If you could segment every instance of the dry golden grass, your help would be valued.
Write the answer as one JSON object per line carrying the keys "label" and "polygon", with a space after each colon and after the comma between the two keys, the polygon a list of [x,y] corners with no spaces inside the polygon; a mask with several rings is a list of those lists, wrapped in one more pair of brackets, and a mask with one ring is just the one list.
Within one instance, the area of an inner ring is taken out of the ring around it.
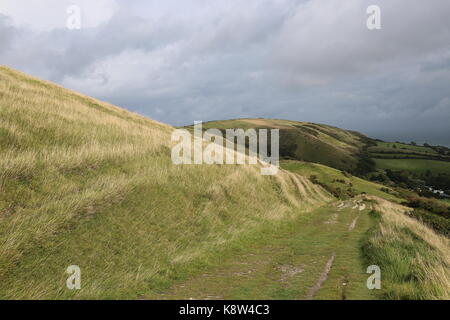
{"label": "dry golden grass", "polygon": [[[0,298],[67,298],[136,297],[140,291],[150,290],[155,283],[166,282],[196,261],[207,263],[214,252],[224,250],[244,236],[256,230],[262,225],[292,218],[331,200],[329,195],[303,178],[280,170],[276,177],[260,176],[260,165],[225,165],[177,166],[172,164],[170,154],[172,127],[145,118],[122,109],[0,66],[0,246]],[[71,264],[80,264],[84,273],[84,289],[74,293],[65,289],[65,268]]]}
{"label": "dry golden grass", "polygon": [[[172,127],[4,67],[0,67],[0,283],[0,298],[16,299],[25,298],[135,298],[165,287],[218,259],[222,253],[239,249],[240,241],[264,228],[277,228],[277,223],[289,221],[332,200],[328,193],[302,176],[281,170],[276,176],[260,176],[260,165],[172,165],[170,154]],[[448,298],[449,279],[448,272],[449,262],[448,241],[405,214],[405,208],[374,197],[378,211],[383,212],[379,232],[369,240],[379,261],[388,261],[384,275],[394,275],[386,282],[391,291],[389,298]],[[74,263],[82,268],[82,290],[73,292],[65,288],[66,268]]]}
{"label": "dry golden grass", "polygon": [[409,208],[396,204],[374,196],[367,197],[375,201],[374,206],[376,211],[381,213],[381,220],[379,224],[379,229],[369,240],[372,254],[376,257],[375,261],[383,265],[388,278],[386,286],[388,290],[386,294],[388,298],[403,299],[450,299],[450,242],[448,238],[437,234],[431,229],[419,221],[408,216]]}
{"label": "dry golden grass", "polygon": [[383,212],[382,216],[387,225],[396,228],[406,228],[413,232],[418,237],[422,239],[441,254],[443,260],[450,266],[450,240],[443,236],[437,234],[430,228],[414,218],[408,216],[408,213],[411,209],[377,197],[377,201],[375,205],[376,210]]}

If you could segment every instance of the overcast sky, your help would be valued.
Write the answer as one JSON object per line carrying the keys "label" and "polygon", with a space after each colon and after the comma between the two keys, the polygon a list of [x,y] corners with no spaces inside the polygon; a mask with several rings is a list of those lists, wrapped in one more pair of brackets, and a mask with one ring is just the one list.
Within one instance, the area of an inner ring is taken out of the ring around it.
{"label": "overcast sky", "polygon": [[[280,118],[324,123],[355,130],[383,139],[424,142],[450,145],[450,0],[302,0],[129,0],[0,0],[0,63],[131,110],[160,121],[176,125],[190,124],[195,120],[208,120],[250,117]],[[366,8],[373,3],[381,8],[381,30],[368,30]],[[77,5],[81,10],[81,29],[67,29],[67,7]]]}

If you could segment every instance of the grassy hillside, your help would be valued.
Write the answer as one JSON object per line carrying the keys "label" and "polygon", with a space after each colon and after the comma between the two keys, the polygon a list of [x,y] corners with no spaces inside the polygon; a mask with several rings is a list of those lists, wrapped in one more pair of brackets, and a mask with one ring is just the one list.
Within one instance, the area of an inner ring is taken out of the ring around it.
{"label": "grassy hillside", "polygon": [[[281,171],[276,177],[263,177],[256,166],[173,166],[170,157],[170,135],[172,128],[113,106],[22,74],[5,67],[0,67],[0,245],[0,298],[135,298],[164,286],[211,262],[242,238],[269,223],[275,225],[279,222],[297,217],[331,199],[327,193],[300,176]],[[73,264],[81,266],[83,278],[83,291],[70,291],[65,288],[66,268]]]}
{"label": "grassy hillside", "polygon": [[292,161],[283,161],[281,167],[285,169],[302,175],[308,177],[312,180],[322,185],[331,193],[341,199],[348,199],[361,194],[368,194],[377,196],[384,199],[396,202],[401,202],[401,200],[394,195],[395,191],[382,185],[375,183],[356,177],[335,169],[319,164],[306,162]]}
{"label": "grassy hillside", "polygon": [[[9,299],[75,298],[86,299],[200,297],[194,292],[220,292],[215,298],[348,299],[394,298],[423,299],[449,298],[449,240],[433,232],[430,228],[408,216],[408,209],[387,200],[399,201],[390,190],[323,165],[286,162],[276,176],[261,176],[259,166],[216,165],[178,166],[172,164],[170,135],[174,128],[4,67],[0,69],[0,298]],[[295,140],[312,152],[310,158],[358,167],[358,150],[364,150],[364,137],[331,127],[287,121],[243,120],[233,123],[224,122],[222,128],[238,125],[253,127],[278,127],[286,131],[287,148]],[[365,269],[370,263],[382,267],[383,289],[379,292],[369,292],[365,286]],[[71,265],[81,266],[82,289],[73,291],[66,289],[66,268]],[[335,193],[340,200],[330,194],[339,185],[354,189],[351,194]]]}
{"label": "grassy hillside", "polygon": [[345,130],[321,124],[284,120],[260,119],[238,119],[236,120],[213,121],[202,124],[205,129],[212,128],[224,129],[241,128],[247,129],[252,128],[259,129],[264,128],[280,130],[280,155],[286,159],[300,160],[319,163],[332,167],[353,172],[366,172],[367,160],[363,158],[365,153],[364,148],[368,143],[372,143],[370,139],[359,133]]}
{"label": "grassy hillside", "polygon": [[434,160],[414,159],[375,159],[376,165],[377,163],[377,168],[394,170],[398,171],[405,170],[415,173],[425,173],[429,170],[430,172],[435,174],[440,173],[445,173],[450,174],[450,162],[438,161]]}
{"label": "grassy hillside", "polygon": [[450,193],[450,149],[442,146],[433,146],[426,144],[419,146],[413,143],[411,144],[386,142],[376,141],[376,145],[367,148],[368,153],[375,163],[375,167],[377,172],[370,175],[370,179],[372,179],[386,183],[394,184],[402,188],[407,188],[418,193],[419,195],[429,197],[434,197],[435,195],[427,189],[430,187]]}
{"label": "grassy hillside", "polygon": [[[433,225],[424,216],[415,214],[411,209],[397,204],[403,201],[395,191],[382,185],[367,181],[319,164],[294,161],[286,161],[282,163],[282,167],[290,171],[304,175],[310,175],[311,179],[341,199],[348,199],[352,196],[357,195],[368,202],[369,214],[377,222],[369,227],[363,237],[363,256],[366,261],[366,265],[378,265],[382,271],[382,289],[377,295],[384,299],[450,299],[450,243],[449,239],[432,229]],[[347,200],[338,205],[338,211],[354,205]]]}
{"label": "grassy hillside", "polygon": [[450,157],[445,150],[442,152],[443,147],[420,146],[402,143],[383,142],[377,141],[377,145],[369,147],[368,151],[375,161],[377,169],[385,170],[388,169],[396,171],[400,171],[405,170],[417,174],[422,174],[428,171],[432,174],[450,173]]}
{"label": "grassy hillside", "polygon": [[383,298],[390,299],[450,299],[450,242],[448,238],[439,235],[419,221],[409,216],[410,209],[379,198],[368,197],[375,200],[372,214],[377,221],[377,225],[368,233],[368,241],[364,244],[363,251],[368,263],[378,265],[382,271],[382,289],[380,293]]}

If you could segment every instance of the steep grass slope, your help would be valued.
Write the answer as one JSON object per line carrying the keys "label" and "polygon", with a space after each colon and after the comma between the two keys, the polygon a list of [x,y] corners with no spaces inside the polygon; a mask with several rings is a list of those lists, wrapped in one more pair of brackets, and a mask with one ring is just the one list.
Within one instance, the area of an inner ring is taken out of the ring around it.
{"label": "steep grass slope", "polygon": [[347,199],[362,194],[367,194],[374,195],[387,200],[395,202],[401,202],[403,201],[395,196],[395,191],[380,184],[375,183],[347,174],[346,175],[341,171],[316,163],[304,162],[288,160],[282,162],[281,167],[285,169],[309,178],[318,184],[322,185],[331,193],[341,199]]}
{"label": "steep grass slope", "polygon": [[[239,247],[242,239],[262,228],[276,228],[277,224],[292,219],[332,199],[329,194],[300,175],[281,171],[274,177],[261,175],[258,166],[174,166],[170,157],[170,134],[173,128],[113,106],[31,77],[4,67],[0,68],[0,298],[136,298],[161,289],[218,259],[228,251]],[[66,289],[66,268],[71,265],[79,265],[82,272],[82,289],[74,291]]]}
{"label": "steep grass slope", "polygon": [[374,201],[374,209],[372,213],[377,220],[377,226],[368,234],[368,240],[364,246],[363,250],[368,263],[378,265],[382,271],[382,285],[381,296],[385,299],[437,299],[450,300],[450,242],[448,238],[438,235],[431,229],[419,221],[409,216],[410,209],[374,196],[367,197]]}
{"label": "steep grass slope", "polygon": [[357,132],[349,131],[326,125],[313,123],[284,120],[262,119],[239,119],[235,120],[211,121],[203,124],[204,128],[217,128],[222,130],[236,128],[242,128],[246,129],[251,128],[259,129],[263,128],[276,129],[280,129],[280,154],[283,158],[288,159],[299,160],[319,163],[342,170],[346,170],[352,172],[365,171],[364,165],[365,148],[372,140]]}
{"label": "steep grass slope", "polygon": [[[341,171],[318,164],[293,161],[285,161],[281,166],[287,170],[304,175],[315,176],[311,179],[342,199],[349,199],[348,193],[358,194],[357,198],[364,199],[372,217],[372,223],[375,222],[369,231],[359,240],[363,247],[363,256],[366,262],[365,266],[374,265],[379,266],[381,271],[381,290],[376,292],[377,297],[384,299],[450,299],[450,242],[448,238],[442,235],[438,234],[423,222],[415,219],[411,213],[412,209],[398,204],[403,201],[396,196],[394,191],[381,185],[352,176],[344,175]],[[338,211],[353,206],[349,200],[344,200],[338,206]],[[362,214],[354,221],[359,221],[367,214]],[[364,294],[357,297],[362,298]],[[352,189],[349,193],[348,189]]]}
{"label": "steep grass slope", "polygon": [[[281,171],[275,176],[260,176],[260,167],[224,165],[178,166],[172,164],[170,136],[173,128],[4,67],[0,69],[0,298],[123,298],[158,297],[175,285],[195,279],[205,270],[213,270],[224,261],[233,266],[241,254],[246,255],[259,247],[264,249],[257,252],[255,265],[262,261],[260,273],[247,283],[219,274],[221,281],[241,286],[228,297],[249,298],[255,297],[278,298],[304,297],[303,291],[315,283],[329,254],[336,253],[336,259],[327,279],[314,298],[371,298],[374,293],[365,291],[360,245],[365,242],[364,251],[367,264],[378,264],[382,270],[381,298],[449,298],[449,239],[438,235],[421,223],[408,216],[409,210],[386,200],[397,201],[396,197],[381,190],[380,186],[318,164],[286,162],[283,166],[293,172]],[[312,174],[327,187],[345,186],[369,194],[339,203],[330,203],[334,198],[321,187],[308,179]],[[330,146],[339,146],[352,157],[352,151],[362,147],[358,135],[336,136]],[[71,265],[79,265],[82,273],[81,290],[68,290],[66,268]],[[311,268],[295,275],[287,287],[278,278],[299,262]],[[368,216],[369,207],[362,211],[346,206],[357,201],[373,206],[375,218]],[[267,120],[247,120],[239,123],[239,127],[268,127]],[[272,127],[300,125],[296,122],[276,120]],[[324,141],[339,133],[330,127],[327,137],[317,134]],[[360,238],[371,225],[373,230],[364,239]],[[274,269],[273,263],[281,264],[282,269]],[[228,275],[236,277],[233,267]],[[237,125],[225,123],[223,128]],[[273,281],[266,287],[268,277]]]}

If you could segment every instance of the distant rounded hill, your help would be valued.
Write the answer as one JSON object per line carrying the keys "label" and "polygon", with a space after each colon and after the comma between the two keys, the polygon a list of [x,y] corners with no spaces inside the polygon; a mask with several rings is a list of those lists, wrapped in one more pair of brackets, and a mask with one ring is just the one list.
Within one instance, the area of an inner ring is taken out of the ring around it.
{"label": "distant rounded hill", "polygon": [[353,173],[359,173],[363,174],[372,170],[374,166],[373,161],[369,158],[366,150],[368,147],[376,145],[375,141],[360,133],[346,130],[327,125],[315,123],[273,119],[258,119],[246,118],[242,119],[203,122],[203,129],[216,128],[221,130],[242,128],[243,129],[280,129],[280,156],[284,159],[305,161],[318,163]]}

